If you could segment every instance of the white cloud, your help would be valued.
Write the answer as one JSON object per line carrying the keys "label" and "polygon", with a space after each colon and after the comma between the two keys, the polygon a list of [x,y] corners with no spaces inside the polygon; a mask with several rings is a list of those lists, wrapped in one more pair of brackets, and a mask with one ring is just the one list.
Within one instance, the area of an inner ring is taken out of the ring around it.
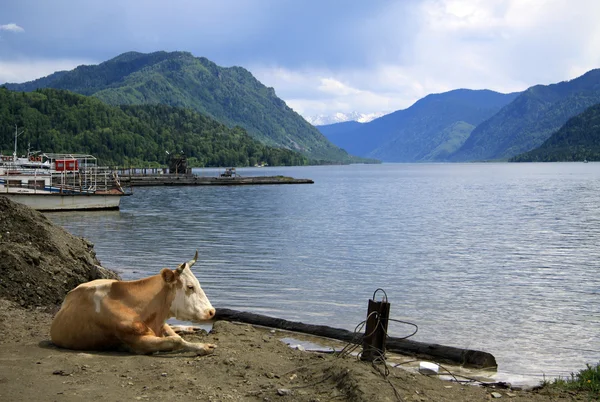
{"label": "white cloud", "polygon": [[600,29],[595,18],[600,12],[600,3],[596,1],[578,0],[550,0],[546,1],[532,0],[428,0],[421,5],[422,28],[415,37],[417,51],[414,55],[415,64],[420,65],[432,76],[442,77],[451,82],[463,82],[477,84],[502,90],[513,88],[513,83],[521,82],[525,86],[555,82],[574,77],[569,76],[574,64],[580,64],[578,71],[599,67],[600,55],[594,51]]}
{"label": "white cloud", "polygon": [[287,98],[294,97],[303,97],[312,93],[315,86],[319,85],[320,76],[320,72],[316,70],[300,71],[293,71],[282,67],[272,66],[258,66],[248,67],[249,71],[260,81],[265,85],[274,88],[278,96],[282,98],[283,93]]}
{"label": "white cloud", "polygon": [[397,82],[393,81],[389,70],[357,70],[334,72],[327,70],[319,70],[313,69],[292,71],[279,67],[260,68],[256,67],[250,71],[265,85],[274,87],[278,95],[293,109],[304,116],[311,116],[319,114],[332,114],[336,112],[350,113],[354,110],[366,113],[394,110],[398,109],[400,105],[407,106],[417,99],[406,98],[401,91],[405,88],[405,78]]}
{"label": "white cloud", "polygon": [[318,89],[323,92],[328,94],[340,96],[347,96],[359,94],[362,92],[357,89],[351,87],[333,78],[320,78],[321,83]]}
{"label": "white cloud", "polygon": [[18,83],[25,82],[49,75],[55,72],[65,70],[70,70],[82,64],[96,64],[98,63],[84,60],[70,60],[60,59],[58,60],[34,60],[0,61],[0,83]]}
{"label": "white cloud", "polygon": [[16,24],[14,23],[8,23],[10,24],[0,25],[0,31],[19,32],[24,32],[24,29]]}

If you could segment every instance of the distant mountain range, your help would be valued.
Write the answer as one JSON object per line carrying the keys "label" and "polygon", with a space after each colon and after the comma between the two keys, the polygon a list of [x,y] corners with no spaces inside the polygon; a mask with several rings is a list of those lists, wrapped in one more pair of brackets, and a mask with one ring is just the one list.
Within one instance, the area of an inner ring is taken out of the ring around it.
{"label": "distant mountain range", "polygon": [[329,139],[333,141],[340,141],[338,137],[348,135],[363,126],[363,123],[355,121],[348,121],[344,122],[326,125],[316,126],[319,130],[322,133]]}
{"label": "distant mountain range", "polygon": [[394,112],[367,123],[350,125],[344,123],[347,130],[342,129],[337,125],[322,126],[318,128],[335,144],[353,154],[382,160],[388,162],[414,162],[446,160],[449,156],[461,147],[475,127],[498,112],[501,108],[515,99],[519,94],[503,94],[487,90],[474,90],[461,89],[439,94],[428,95],[407,109]]}
{"label": "distant mountain range", "polygon": [[[379,160],[387,162],[455,162],[497,160],[508,160],[540,147],[571,118],[600,102],[600,69],[593,70],[575,79],[551,85],[536,85],[520,93],[504,94],[488,90],[460,89],[426,96],[408,108],[365,121],[372,117],[355,113],[308,118],[318,129],[295,112],[276,96],[274,89],[266,87],[242,67],[223,68],[204,58],[197,58],[186,52],[157,52],[148,54],[129,52],[97,65],[79,67],[70,71],[61,71],[28,83],[3,85],[9,90],[29,92],[42,88],[62,89],[97,98],[111,105],[162,104],[185,109],[192,109],[231,128],[238,126],[245,129],[247,133],[264,144],[298,152],[308,158],[310,163],[347,163]],[[332,120],[345,122],[325,125],[317,124]],[[568,138],[572,130],[561,134]]]}
{"label": "distant mountain range", "polygon": [[362,113],[354,111],[355,112],[345,113],[340,112],[330,115],[322,114],[308,117],[304,117],[308,122],[315,126],[327,125],[351,121],[355,121],[361,123],[365,123],[373,120],[384,115],[384,112],[368,113]]}
{"label": "distant mountain range", "polygon": [[487,121],[475,128],[462,147],[448,159],[452,161],[479,160],[505,160],[517,155],[537,148],[572,117],[582,112],[589,107],[600,102],[600,68],[589,72],[573,80],[550,85],[536,85],[523,92],[512,102]]}
{"label": "distant mountain range", "polygon": [[39,88],[65,89],[84,95],[94,96],[111,105],[160,104],[193,109],[230,127],[241,126],[252,136],[265,144],[297,151],[309,157],[314,162],[350,162],[358,160],[331,143],[315,128],[277,97],[273,88],[266,87],[242,67],[223,68],[203,57],[197,58],[186,52],[157,52],[148,54],[129,52],[97,65],[80,66],[70,71],[61,71],[33,81],[20,84],[4,84],[7,89],[19,91],[32,91]]}
{"label": "distant mountain range", "polygon": [[364,124],[352,124],[342,123],[317,127],[321,132],[335,144],[352,154],[381,160],[387,162],[457,162],[491,160],[505,160],[538,147],[563,125],[567,120],[600,101],[600,70],[593,70],[573,80],[550,85],[536,85],[521,93],[503,94],[487,90],[474,90],[462,89],[427,96],[408,108],[391,113]]}

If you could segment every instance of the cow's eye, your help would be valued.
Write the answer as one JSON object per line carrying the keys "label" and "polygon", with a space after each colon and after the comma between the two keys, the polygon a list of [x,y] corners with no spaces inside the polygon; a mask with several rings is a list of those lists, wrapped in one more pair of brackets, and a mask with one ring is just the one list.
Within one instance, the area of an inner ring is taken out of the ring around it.
{"label": "cow's eye", "polygon": [[190,290],[194,290],[194,286],[192,285],[187,285],[187,288]]}

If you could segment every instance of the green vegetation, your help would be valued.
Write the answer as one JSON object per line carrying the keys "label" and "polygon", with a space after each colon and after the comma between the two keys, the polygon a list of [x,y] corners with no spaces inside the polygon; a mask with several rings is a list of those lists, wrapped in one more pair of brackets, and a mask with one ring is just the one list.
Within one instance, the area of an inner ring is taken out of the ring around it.
{"label": "green vegetation", "polygon": [[568,120],[567,123],[549,138],[538,148],[510,159],[513,162],[543,162],[566,161],[600,161],[600,103],[589,108],[584,112]]}
{"label": "green vegetation", "polygon": [[186,52],[157,52],[149,54],[129,52],[98,65],[80,66],[71,71],[61,72],[27,83],[6,85],[9,90],[28,91],[47,87],[68,90],[86,95],[92,95],[112,105],[161,104],[191,109],[209,116],[230,127],[240,126],[246,130],[251,136],[268,145],[298,151],[318,163],[340,163],[365,162],[358,158],[354,158],[332,144],[316,129],[279,99],[272,88],[268,88],[254,78],[250,72],[240,67],[222,68],[205,58],[197,58]]}
{"label": "green vegetation", "polygon": [[240,127],[230,128],[194,111],[162,105],[110,106],[95,98],[83,96],[62,90],[44,89],[29,93],[15,92],[0,87],[0,144],[2,152],[11,155],[15,124],[26,131],[19,140],[20,153],[24,153],[28,141],[32,148],[48,152],[90,153],[94,155],[105,165],[135,166],[166,165],[169,153],[182,152],[187,156],[189,165],[194,167],[243,166],[252,166],[257,163],[265,162],[272,166],[281,165],[304,165],[309,163],[308,158],[294,151],[267,146],[252,138]]}
{"label": "green vegetation", "polygon": [[588,364],[586,369],[580,370],[580,372],[576,374],[572,373],[571,378],[554,380],[553,382],[546,382],[542,385],[546,387],[556,388],[562,390],[588,393],[590,400],[600,400],[600,364],[593,366]]}
{"label": "green vegetation", "polygon": [[582,112],[587,108],[600,102],[600,69],[591,71],[576,79],[547,86],[539,85],[530,88],[491,118],[476,127],[459,151],[450,157],[452,161],[481,160],[505,160],[538,147],[572,117]]}

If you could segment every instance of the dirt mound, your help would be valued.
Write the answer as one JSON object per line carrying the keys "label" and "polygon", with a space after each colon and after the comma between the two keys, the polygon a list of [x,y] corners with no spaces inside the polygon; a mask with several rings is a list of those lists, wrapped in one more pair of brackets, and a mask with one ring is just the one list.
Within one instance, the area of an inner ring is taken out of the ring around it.
{"label": "dirt mound", "polygon": [[56,226],[42,214],[32,209],[9,200],[0,195],[0,297],[15,302],[24,307],[49,306],[60,304],[67,292],[80,284],[94,279],[107,278],[119,279],[117,274],[101,267],[93,249],[93,244],[84,239],[73,236],[60,227]]}

